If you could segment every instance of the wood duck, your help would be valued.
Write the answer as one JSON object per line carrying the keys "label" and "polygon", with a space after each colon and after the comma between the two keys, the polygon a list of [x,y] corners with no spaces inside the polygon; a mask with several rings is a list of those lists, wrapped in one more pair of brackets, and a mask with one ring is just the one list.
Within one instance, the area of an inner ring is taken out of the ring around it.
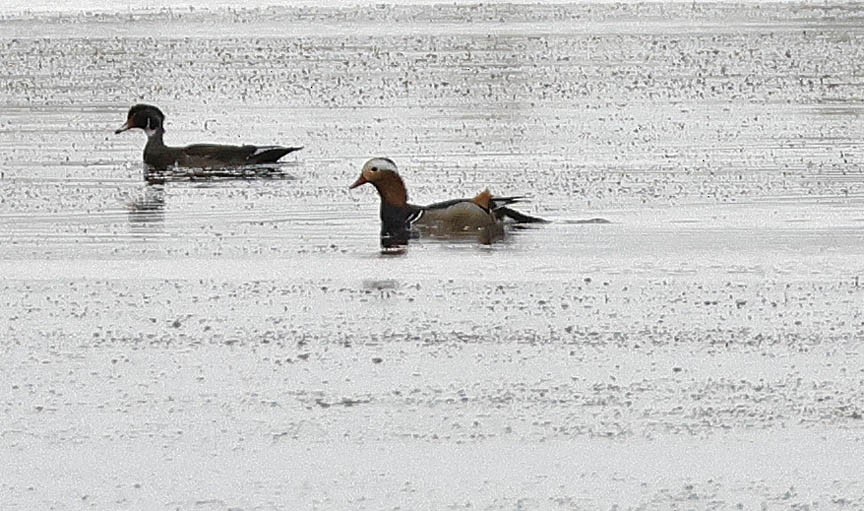
{"label": "wood duck", "polygon": [[376,189],[381,199],[380,211],[381,225],[381,243],[384,248],[389,248],[407,245],[409,239],[414,236],[413,227],[428,231],[432,235],[445,237],[464,234],[479,234],[479,241],[488,244],[504,235],[503,225],[505,221],[519,224],[534,223],[547,223],[542,219],[524,214],[507,207],[512,204],[521,201],[525,197],[495,197],[487,189],[471,199],[455,199],[422,206],[409,204],[407,190],[394,162],[387,158],[373,158],[366,162],[361,171],[361,176],[348,188],[352,189],[370,182]]}
{"label": "wood duck", "polygon": [[197,144],[184,147],[167,147],[163,141],[165,116],[157,107],[138,103],[130,108],[125,124],[115,131],[115,135],[133,128],[143,129],[148,138],[143,155],[144,162],[156,169],[163,170],[173,166],[201,168],[219,168],[268,163],[273,163],[286,154],[301,149],[301,147],[292,147],[272,146]]}

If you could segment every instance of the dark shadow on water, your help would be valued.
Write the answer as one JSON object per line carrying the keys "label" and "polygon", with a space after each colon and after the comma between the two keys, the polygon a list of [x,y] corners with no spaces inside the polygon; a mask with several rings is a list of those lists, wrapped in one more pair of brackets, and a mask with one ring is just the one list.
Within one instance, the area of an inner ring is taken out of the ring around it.
{"label": "dark shadow on water", "polygon": [[516,242],[515,238],[524,232],[539,228],[538,224],[499,224],[479,229],[456,232],[427,227],[414,227],[410,232],[409,237],[397,240],[382,237],[380,255],[384,257],[391,257],[407,254],[409,247],[409,243],[430,243],[453,248],[457,247],[461,248],[473,246],[487,249],[496,245],[508,245]]}
{"label": "dark shadow on water", "polygon": [[393,257],[401,256],[407,254],[407,245],[398,245],[396,246],[382,247],[379,253],[380,256],[388,258]]}
{"label": "dark shadow on water", "polygon": [[159,170],[145,165],[143,173],[145,182],[156,185],[171,182],[210,182],[239,180],[243,181],[254,180],[277,180],[284,181],[297,179],[293,175],[288,173],[286,168],[289,164],[262,164],[237,167],[213,168],[173,168],[165,170]]}
{"label": "dark shadow on water", "polygon": [[587,219],[577,219],[565,220],[561,223],[570,224],[609,224],[614,223],[609,220],[602,218],[591,218]]}
{"label": "dark shadow on water", "polygon": [[364,290],[375,291],[391,291],[398,290],[400,286],[399,280],[391,279],[367,279],[362,281],[362,286]]}
{"label": "dark shadow on water", "polygon": [[487,246],[500,242],[506,239],[506,232],[503,225],[497,224],[492,226],[459,232],[451,232],[439,229],[424,229],[421,233],[422,238],[426,240],[443,241],[448,243],[467,244],[477,244]]}

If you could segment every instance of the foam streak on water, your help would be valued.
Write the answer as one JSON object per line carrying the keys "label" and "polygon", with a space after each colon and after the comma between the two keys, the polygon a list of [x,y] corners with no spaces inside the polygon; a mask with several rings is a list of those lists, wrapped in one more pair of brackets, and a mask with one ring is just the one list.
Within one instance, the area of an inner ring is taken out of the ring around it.
{"label": "foam streak on water", "polygon": [[[321,7],[3,15],[0,27],[0,456],[10,468],[0,475],[3,509],[282,509],[483,508],[591,509],[862,508],[864,283],[864,162],[861,91],[864,36],[861,6],[834,4],[477,5]],[[413,201],[424,203],[491,191],[532,198],[519,207],[552,223],[514,232],[495,246],[421,239],[398,257],[378,253],[378,199],[371,188],[346,189],[370,156],[391,156],[400,167]],[[150,184],[143,179],[141,133],[113,134],[134,102],[156,103],[166,114],[168,144],[206,142],[304,145],[271,173],[204,179],[196,175]]]}

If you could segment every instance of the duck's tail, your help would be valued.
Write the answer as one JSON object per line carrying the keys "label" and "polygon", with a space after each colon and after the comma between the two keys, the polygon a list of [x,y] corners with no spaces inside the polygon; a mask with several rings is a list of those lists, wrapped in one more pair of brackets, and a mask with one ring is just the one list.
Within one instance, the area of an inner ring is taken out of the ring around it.
{"label": "duck's tail", "polygon": [[497,196],[492,199],[491,206],[496,216],[500,220],[509,219],[516,223],[548,223],[547,220],[522,213],[506,206],[526,201],[526,196],[519,196],[499,197]]}
{"label": "duck's tail", "polygon": [[268,147],[261,147],[257,148],[254,154],[250,156],[251,163],[261,164],[264,163],[275,163],[282,157],[287,154],[302,149],[302,147],[266,146]]}
{"label": "duck's tail", "polygon": [[508,218],[517,223],[547,223],[550,221],[540,218],[525,214],[504,206],[500,206],[494,210],[497,217],[501,220]]}

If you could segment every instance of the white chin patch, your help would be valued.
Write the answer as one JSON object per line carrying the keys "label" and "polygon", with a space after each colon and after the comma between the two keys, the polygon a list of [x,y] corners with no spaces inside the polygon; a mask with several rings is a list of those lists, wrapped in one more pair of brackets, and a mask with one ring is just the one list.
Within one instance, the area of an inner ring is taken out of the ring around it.
{"label": "white chin patch", "polygon": [[147,127],[149,128],[143,128],[144,131],[148,138],[153,136],[157,131],[158,130],[154,129]]}

